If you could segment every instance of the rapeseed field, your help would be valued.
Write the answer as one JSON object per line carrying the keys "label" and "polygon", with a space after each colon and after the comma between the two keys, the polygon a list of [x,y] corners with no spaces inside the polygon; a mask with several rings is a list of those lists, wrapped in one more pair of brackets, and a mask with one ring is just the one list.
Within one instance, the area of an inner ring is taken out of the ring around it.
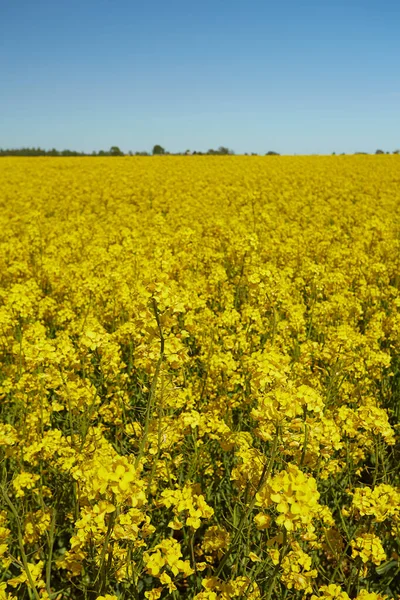
{"label": "rapeseed field", "polygon": [[400,596],[400,480],[398,434],[400,399],[400,165],[399,156],[342,156],[334,157],[192,157],[40,159],[5,158],[0,161],[0,600],[156,600],[165,598],[198,600],[261,599],[381,600]]}

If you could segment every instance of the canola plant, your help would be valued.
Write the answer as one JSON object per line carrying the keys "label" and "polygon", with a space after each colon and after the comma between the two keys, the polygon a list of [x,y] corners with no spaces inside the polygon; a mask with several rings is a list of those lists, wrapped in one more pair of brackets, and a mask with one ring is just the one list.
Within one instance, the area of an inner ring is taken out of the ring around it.
{"label": "canola plant", "polygon": [[399,157],[195,157],[31,159],[3,158],[0,163],[0,600],[155,600],[167,598],[198,600],[260,599],[382,600],[400,595],[400,500],[398,428],[400,405],[400,164]]}

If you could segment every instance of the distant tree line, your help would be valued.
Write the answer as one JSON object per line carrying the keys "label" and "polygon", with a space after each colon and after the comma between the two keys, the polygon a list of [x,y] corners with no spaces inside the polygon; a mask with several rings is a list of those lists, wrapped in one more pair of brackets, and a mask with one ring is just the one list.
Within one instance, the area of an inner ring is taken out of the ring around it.
{"label": "distant tree line", "polygon": [[[125,153],[117,146],[113,146],[108,150],[104,150],[94,151],[90,153],[66,149],[61,151],[54,148],[49,150],[38,147],[29,147],[5,149],[0,149],[0,156],[25,156],[29,157],[40,156],[61,157],[98,156],[102,157],[107,156],[151,156],[178,155],[182,156],[197,155],[226,156],[236,154],[229,147],[221,146],[216,149],[210,149],[206,152],[200,151],[193,151],[187,150],[183,152],[172,153],[167,151],[165,148],[158,144],[153,147],[152,152],[142,151],[129,152]],[[278,152],[269,151],[265,155],[278,155]],[[255,152],[250,155],[257,155]]]}
{"label": "distant tree line", "polygon": [[[374,154],[377,155],[382,155],[386,154],[387,155],[392,154],[388,151],[386,151],[386,152],[380,149],[377,149]],[[353,154],[355,155],[369,155],[369,153],[364,151],[358,151]],[[399,154],[400,154],[400,150],[398,149],[391,152],[396,155]]]}
{"label": "distant tree line", "polygon": [[[236,153],[227,147],[221,146],[216,149],[210,149],[206,152],[200,151],[190,151],[171,153],[157,143],[153,148],[151,152],[141,151],[123,153],[118,146],[113,146],[108,150],[104,150],[94,151],[90,153],[66,149],[60,151],[54,148],[50,150],[46,150],[39,147],[29,147],[5,149],[0,149],[0,156],[25,156],[30,157],[39,156],[62,157],[97,156],[101,157],[110,156],[155,156],[176,155],[180,156],[199,155],[224,156],[233,155]],[[379,149],[375,151],[375,155],[390,154],[390,152]],[[279,153],[272,151],[267,151],[264,156],[279,156]],[[357,155],[366,155],[369,153],[360,151],[353,154]],[[245,156],[257,156],[257,153],[244,153]],[[400,149],[393,150],[393,154],[400,154]],[[333,151],[332,155],[337,154]]]}
{"label": "distant tree line", "polygon": [[48,150],[38,147],[29,147],[6,149],[0,149],[0,156],[55,156],[60,157],[83,156],[123,156],[124,154],[117,146],[113,146],[107,151],[101,150],[97,152],[95,150],[91,153],[86,153],[82,151],[78,151],[66,149],[60,151],[54,148],[50,150]]}

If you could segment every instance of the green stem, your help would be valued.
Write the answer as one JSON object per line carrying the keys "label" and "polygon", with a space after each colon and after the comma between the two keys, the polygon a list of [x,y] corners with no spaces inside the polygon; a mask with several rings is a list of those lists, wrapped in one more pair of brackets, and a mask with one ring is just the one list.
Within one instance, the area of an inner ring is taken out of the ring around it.
{"label": "green stem", "polygon": [[307,448],[308,440],[308,426],[306,421],[307,417],[307,408],[308,407],[304,406],[304,424],[305,430],[304,435],[304,439],[301,457],[299,466],[302,467],[304,463]]}
{"label": "green stem", "polygon": [[216,577],[219,576],[226,564],[235,546],[241,535],[246,522],[255,505],[257,494],[263,485],[265,481],[269,478],[276,455],[279,437],[278,430],[275,435],[272,451],[269,461],[265,464],[258,484],[253,497],[247,509],[243,513],[238,525],[238,527],[232,541],[219,566],[216,573]]}
{"label": "green stem", "polygon": [[7,493],[3,487],[1,487],[1,491],[3,496],[13,515],[16,521],[18,533],[18,541],[22,560],[29,584],[33,592],[34,596],[36,600],[41,600],[30,572],[26,553],[25,552],[23,541],[22,529],[18,513],[14,505],[10,499]]}
{"label": "green stem", "polygon": [[105,540],[103,546],[100,561],[99,569],[94,583],[98,583],[97,582],[101,576],[100,582],[99,591],[100,595],[104,591],[106,584],[106,573],[107,569],[105,567],[105,558],[110,540],[114,527],[115,522],[118,515],[118,509],[117,507],[111,515],[109,520],[107,532]]}
{"label": "green stem", "polygon": [[48,557],[46,565],[46,589],[48,594],[51,595],[51,571],[52,559],[54,540],[54,535],[56,516],[56,510],[54,509],[52,513],[52,517],[51,522],[48,542],[49,550]]}
{"label": "green stem", "polygon": [[275,567],[272,576],[271,582],[265,600],[270,600],[273,592],[275,588],[277,576],[279,571],[279,569],[286,554],[289,547],[287,540],[287,532],[284,527],[283,534],[283,542],[279,560],[278,564]]}
{"label": "green stem", "polygon": [[165,349],[165,342],[159,317],[156,299],[152,299],[153,308],[160,336],[160,354],[157,363],[155,372],[150,389],[146,412],[144,429],[143,434],[135,464],[136,468],[138,467],[144,452],[144,450],[147,440],[149,430],[150,420],[158,379],[163,361]]}

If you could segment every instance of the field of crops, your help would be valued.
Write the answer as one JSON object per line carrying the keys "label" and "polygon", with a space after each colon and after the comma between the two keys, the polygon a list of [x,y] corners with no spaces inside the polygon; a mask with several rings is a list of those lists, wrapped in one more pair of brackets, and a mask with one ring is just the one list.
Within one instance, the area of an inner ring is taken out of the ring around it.
{"label": "field of crops", "polygon": [[400,404],[400,164],[399,156],[342,156],[334,157],[192,157],[40,159],[3,158],[0,167],[0,600],[155,600],[162,598],[206,600],[379,599],[400,596],[400,451],[398,443]]}

